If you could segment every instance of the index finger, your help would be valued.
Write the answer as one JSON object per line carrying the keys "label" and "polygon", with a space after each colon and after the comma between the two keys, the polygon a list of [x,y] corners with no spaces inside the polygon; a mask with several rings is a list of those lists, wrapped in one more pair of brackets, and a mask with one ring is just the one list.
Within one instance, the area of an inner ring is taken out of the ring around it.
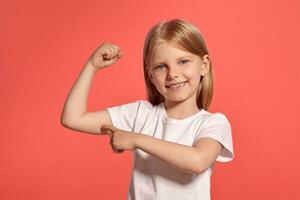
{"label": "index finger", "polygon": [[103,132],[105,132],[106,135],[110,134],[110,135],[114,134],[112,133],[118,130],[117,129],[111,125],[102,125],[100,130]]}

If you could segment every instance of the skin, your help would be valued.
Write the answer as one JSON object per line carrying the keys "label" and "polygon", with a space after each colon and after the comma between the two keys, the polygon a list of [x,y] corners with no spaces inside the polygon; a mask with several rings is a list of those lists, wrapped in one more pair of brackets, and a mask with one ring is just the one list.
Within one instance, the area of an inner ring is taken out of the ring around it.
{"label": "skin", "polygon": [[[121,153],[126,150],[131,150],[140,149],[169,163],[181,170],[190,173],[201,173],[213,164],[223,148],[219,142],[210,138],[200,138],[193,147],[163,140],[142,134],[129,132],[114,127],[107,110],[102,110],[95,112],[87,112],[87,99],[92,80],[97,71],[114,64],[122,57],[123,53],[122,49],[118,46],[110,43],[103,43],[91,56],[85,65],[71,91],[66,101],[61,118],[61,122],[63,126],[79,131],[93,134],[108,135],[113,152],[117,153]],[[185,51],[169,43],[162,43],[156,47],[152,64],[148,69],[151,80],[158,90],[165,98],[165,103],[167,115],[172,118],[181,119],[194,114],[199,111],[196,104],[196,92],[201,75],[205,76],[209,71],[209,58],[207,54],[202,58]],[[165,87],[173,83],[182,81],[188,81],[183,87],[175,90]],[[189,56],[189,61],[187,61],[185,56]]]}
{"label": "skin", "polygon": [[[207,54],[202,59],[198,56],[191,53],[183,50],[167,42],[163,42],[158,45],[155,49],[151,63],[148,67],[148,73],[152,83],[156,86],[157,90],[164,96],[165,101],[165,105],[168,116],[172,118],[181,119],[189,116],[199,111],[196,101],[196,96],[199,85],[201,75],[204,75],[209,72],[209,58]],[[174,83],[183,82],[187,82],[184,86],[177,89],[176,90],[166,86],[172,85]]]}

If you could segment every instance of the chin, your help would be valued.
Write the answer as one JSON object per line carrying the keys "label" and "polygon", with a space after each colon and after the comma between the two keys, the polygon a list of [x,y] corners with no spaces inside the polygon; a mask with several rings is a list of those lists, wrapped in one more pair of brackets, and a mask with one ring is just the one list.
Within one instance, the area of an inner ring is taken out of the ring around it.
{"label": "chin", "polygon": [[178,97],[179,98],[171,98],[165,99],[168,101],[174,103],[180,103],[186,101],[184,100],[188,100],[186,98],[182,98]]}

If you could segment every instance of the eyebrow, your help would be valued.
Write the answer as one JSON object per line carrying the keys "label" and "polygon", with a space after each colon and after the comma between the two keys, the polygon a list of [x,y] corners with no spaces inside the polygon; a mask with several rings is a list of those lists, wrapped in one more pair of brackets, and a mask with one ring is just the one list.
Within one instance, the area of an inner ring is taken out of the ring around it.
{"label": "eyebrow", "polygon": [[[178,61],[184,58],[190,58],[191,60],[192,56],[188,55],[184,55],[186,56],[182,56],[178,58],[177,57],[177,61]],[[152,62],[151,66],[152,65],[157,65],[159,63],[163,63],[163,61],[155,61],[157,62]]]}

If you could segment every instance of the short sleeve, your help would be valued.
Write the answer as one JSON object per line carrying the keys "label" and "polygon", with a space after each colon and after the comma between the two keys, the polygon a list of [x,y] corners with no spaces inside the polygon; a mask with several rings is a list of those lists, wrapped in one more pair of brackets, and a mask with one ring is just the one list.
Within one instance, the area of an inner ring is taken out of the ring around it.
{"label": "short sleeve", "polygon": [[208,137],[216,140],[221,143],[224,147],[222,150],[221,154],[218,156],[216,160],[222,162],[228,162],[232,160],[233,160],[234,156],[233,149],[233,144],[232,139],[231,126],[225,115],[224,115],[220,113],[215,113],[207,119],[206,120],[203,124],[203,126],[196,137],[195,141],[196,141],[201,138]]}
{"label": "short sleeve", "polygon": [[112,121],[113,126],[126,131],[133,132],[134,126],[139,108],[140,104],[140,101],[137,101],[133,102],[108,108],[105,109],[108,111]]}

